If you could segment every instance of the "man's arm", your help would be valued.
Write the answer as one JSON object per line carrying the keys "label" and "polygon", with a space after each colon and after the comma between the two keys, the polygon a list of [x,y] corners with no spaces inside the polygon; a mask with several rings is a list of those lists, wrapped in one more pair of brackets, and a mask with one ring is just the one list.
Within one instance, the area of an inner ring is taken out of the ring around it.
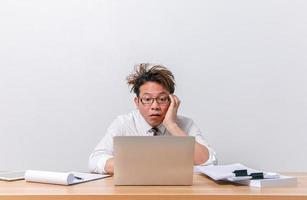
{"label": "man's arm", "polygon": [[[209,151],[204,145],[200,144],[197,142],[195,142],[194,153],[194,163],[195,165],[199,165],[205,163],[209,158]],[[166,127],[169,132],[173,135],[176,136],[188,136],[188,134],[181,129],[177,124],[172,124],[171,126],[167,127]]]}
{"label": "man's arm", "polygon": [[[164,119],[163,124],[170,133],[175,136],[188,136],[188,133],[187,133],[180,128],[177,123],[177,112],[180,105],[180,101],[177,96],[173,95],[170,95],[171,103]],[[209,152],[208,148],[201,144],[197,142],[195,142],[194,155],[194,164],[197,165],[205,163],[209,158]]]}
{"label": "man's arm", "polygon": [[120,134],[121,132],[121,124],[119,119],[117,118],[118,119],[114,120],[107,130],[106,134],[96,147],[94,151],[92,153],[89,158],[89,171],[95,173],[101,173],[99,174],[108,173],[113,174],[114,172],[113,167],[114,169],[113,152],[113,138],[116,134]]}

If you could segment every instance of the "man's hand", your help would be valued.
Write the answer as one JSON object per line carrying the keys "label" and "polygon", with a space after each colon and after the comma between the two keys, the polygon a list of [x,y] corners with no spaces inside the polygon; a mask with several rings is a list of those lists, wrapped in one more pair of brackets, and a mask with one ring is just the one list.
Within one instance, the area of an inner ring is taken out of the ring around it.
{"label": "man's hand", "polygon": [[[186,136],[189,135],[185,132],[178,126],[177,121],[177,112],[180,105],[180,101],[178,97],[174,95],[169,95],[171,102],[167,112],[163,121],[163,124],[170,133],[174,136]],[[207,161],[209,157],[209,153],[207,148],[197,142],[195,142],[194,155],[194,164],[202,164],[206,161]]]}
{"label": "man's hand", "polygon": [[108,159],[105,165],[105,169],[104,167],[105,172],[111,175],[115,174],[114,173],[114,158],[109,158],[111,159]]}
{"label": "man's hand", "polygon": [[175,136],[186,136],[187,134],[178,126],[177,121],[177,112],[180,105],[180,101],[178,97],[170,94],[169,96],[171,101],[168,110],[162,123],[171,134]]}
{"label": "man's hand", "polygon": [[174,95],[170,94],[169,97],[171,101],[171,102],[168,109],[164,119],[163,121],[163,125],[168,129],[171,129],[173,125],[174,126],[177,125],[177,112],[180,105],[180,101],[178,97]]}

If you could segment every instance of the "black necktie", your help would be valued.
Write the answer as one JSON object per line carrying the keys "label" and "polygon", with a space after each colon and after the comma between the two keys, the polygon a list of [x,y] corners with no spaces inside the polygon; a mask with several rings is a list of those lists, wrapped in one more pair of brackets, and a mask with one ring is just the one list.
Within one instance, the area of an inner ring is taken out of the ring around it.
{"label": "black necktie", "polygon": [[157,136],[160,135],[159,129],[155,127],[153,127],[153,128],[148,131],[154,134],[153,135],[153,136]]}

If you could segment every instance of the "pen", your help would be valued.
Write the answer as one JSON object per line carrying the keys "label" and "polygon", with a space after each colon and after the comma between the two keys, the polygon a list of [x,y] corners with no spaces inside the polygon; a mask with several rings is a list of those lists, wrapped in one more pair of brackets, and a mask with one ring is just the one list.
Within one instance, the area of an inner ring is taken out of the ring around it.
{"label": "pen", "polygon": [[83,180],[83,178],[76,176],[74,176],[75,178],[79,180]]}

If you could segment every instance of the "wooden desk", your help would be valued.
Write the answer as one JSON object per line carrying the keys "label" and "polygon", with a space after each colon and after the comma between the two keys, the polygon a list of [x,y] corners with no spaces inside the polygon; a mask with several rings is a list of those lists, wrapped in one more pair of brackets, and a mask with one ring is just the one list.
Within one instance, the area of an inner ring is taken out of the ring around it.
{"label": "wooden desk", "polygon": [[113,186],[113,177],[72,186],[64,186],[44,184],[34,183],[28,183],[23,180],[14,182],[6,182],[0,181],[0,200],[4,200],[8,199],[12,200],[17,199],[40,199],[44,200],[55,199],[59,200],[70,199],[82,200],[87,199],[95,200],[100,199],[111,200],[121,200],[125,199],[132,200],[146,199],[150,200],[159,199],[177,200],[198,199],[214,200],[223,199],[231,199],[235,200],[250,199],[276,199],[281,200],[298,199],[307,199],[307,173],[285,173],[283,174],[292,175],[298,177],[298,184],[296,187],[288,188],[256,188],[245,186],[239,186],[228,184],[218,184],[199,174],[194,174],[194,182],[193,186]]}

